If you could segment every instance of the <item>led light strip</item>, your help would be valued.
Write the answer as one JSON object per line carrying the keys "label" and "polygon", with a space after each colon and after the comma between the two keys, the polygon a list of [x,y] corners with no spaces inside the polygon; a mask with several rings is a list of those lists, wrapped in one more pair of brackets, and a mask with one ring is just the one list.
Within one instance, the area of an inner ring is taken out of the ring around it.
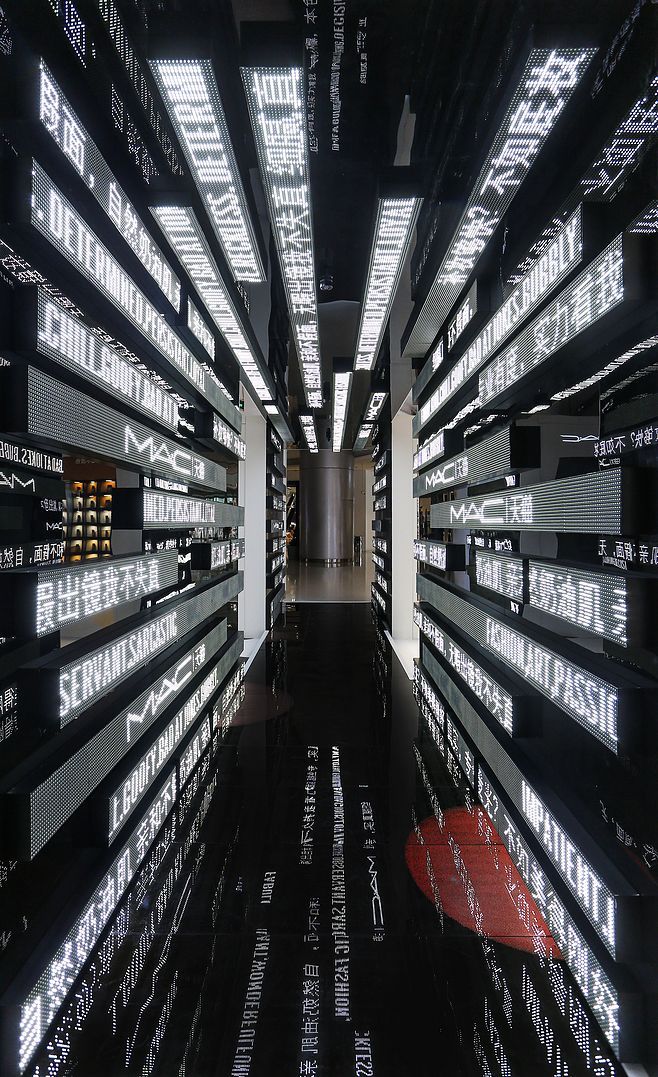
{"label": "led light strip", "polygon": [[32,573],[12,578],[28,587],[35,586],[36,594],[32,608],[25,608],[29,604],[25,599],[20,603],[21,613],[32,621],[34,633],[39,636],[55,631],[66,625],[171,587],[178,583],[178,556],[176,550],[164,550],[156,553],[127,557],[105,559],[101,562],[81,562],[48,569],[38,569]]}
{"label": "led light strip", "polygon": [[528,57],[523,74],[470,195],[463,214],[445,253],[433,284],[417,317],[404,349],[406,355],[422,355],[427,351],[490,239],[532,166],[595,53],[595,48],[559,49],[532,48]]}
{"label": "led light strip", "polygon": [[524,598],[524,563],[522,558],[494,553],[477,549],[475,554],[476,582],[478,586],[491,590],[521,604]]}
{"label": "led light strip", "polygon": [[432,619],[422,610],[415,605],[414,610],[414,622],[425,637],[439,652],[456,673],[468,686],[485,708],[511,737],[515,734],[518,721],[514,697],[497,682]]}
{"label": "led light strip", "polygon": [[[103,727],[46,777],[32,781],[17,809],[23,816],[28,844],[21,854],[33,859],[92,793],[170,705],[178,699],[190,681],[227,641],[227,621],[223,620],[204,636],[201,641],[182,654],[135,699],[119,713],[115,713]],[[233,661],[240,655],[232,647]],[[13,798],[18,790],[8,795]]]}
{"label": "led light strip", "polygon": [[221,410],[219,385],[208,367],[200,363],[184,345],[177,335],[88,226],[86,222],[63,195],[37,162],[33,161],[32,186],[31,223],[69,262],[113,304],[173,368],[212,405]]}
{"label": "led light strip", "polygon": [[374,366],[407,253],[422,200],[418,198],[380,198],[378,205],[377,215],[369,260],[369,267],[364,299],[362,306],[354,366],[354,370],[371,370]]}
{"label": "led light strip", "polygon": [[587,534],[622,534],[626,529],[623,513],[623,489],[621,468],[574,476],[522,488],[514,492],[493,493],[487,496],[464,499],[432,505],[430,512],[431,528],[510,530],[572,532]]}
{"label": "led light strip", "polygon": [[413,547],[414,559],[425,563],[442,571],[452,571],[465,568],[465,551],[463,545],[441,543],[429,540],[424,540],[415,539]]}
{"label": "led light strip", "polygon": [[[438,464],[432,469],[422,473],[413,480],[413,497],[420,497],[458,485],[473,484],[504,476],[514,468],[516,454],[513,448],[513,428],[506,427],[485,440],[471,447],[462,453]],[[527,466],[532,466],[532,457],[526,456]]]}
{"label": "led light strip", "polygon": [[[505,750],[499,739],[485,724],[465,697],[459,685],[425,646],[421,647],[421,665],[478,749],[488,766],[501,782],[506,795],[534,830],[545,853],[557,869],[564,884],[574,897],[579,907],[592,925],[602,943],[613,958],[618,958],[619,940],[622,936],[618,929],[620,921],[635,914],[634,899],[638,895],[609,860],[603,872],[596,872],[578,845],[587,837],[574,818],[569,819],[568,809],[561,809],[562,818],[558,818],[543,802]],[[572,831],[580,834],[579,839],[571,838],[567,829],[567,820]],[[543,813],[544,828],[540,825]]]}
{"label": "led light strip", "polygon": [[524,330],[513,341],[479,376],[479,405],[488,404],[520,381],[529,373],[545,362],[562,347],[624,301],[627,291],[624,268],[623,236],[620,235]]}
{"label": "led light strip", "polygon": [[40,121],[73,166],[106,214],[176,311],[180,310],[181,285],[160,249],[150,236],[125,193],[118,183],[99,150],[80,122],[45,64],[40,62]]}
{"label": "led light strip", "polygon": [[[65,727],[94,702],[120,685],[123,681],[173,643],[182,639],[219,611],[225,603],[235,596],[236,581],[231,579],[217,584],[201,593],[174,600],[172,607],[165,610],[160,605],[153,607],[146,622],[114,639],[109,643],[88,652],[60,667],[55,687],[48,667],[44,667],[44,702],[46,706],[58,706],[57,718],[61,728]],[[67,656],[69,647],[62,654]]]}
{"label": "led light strip", "polygon": [[416,585],[419,598],[433,606],[448,622],[453,623],[480,646],[526,681],[613,753],[618,754],[620,689],[617,684],[609,683],[586,669],[564,658],[562,654],[538,643],[521,629],[513,629],[475,604],[419,574]]}
{"label": "led light strip", "polygon": [[39,352],[78,374],[122,402],[126,402],[147,417],[154,418],[173,432],[178,433],[180,417],[178,401],[145,372],[118,352],[39,287],[37,301],[36,347]]}
{"label": "led light strip", "polygon": [[168,478],[175,474],[181,479],[214,492],[226,491],[226,469],[212,461],[189,451],[184,444],[158,434],[136,421],[127,420],[123,414],[52,378],[36,368],[28,367],[24,384],[26,396],[27,433],[43,442],[50,441],[89,453],[92,458],[99,455],[131,464],[147,474],[153,472]]}
{"label": "led light strip", "polygon": [[[621,995],[584,939],[530,846],[513,823],[505,803],[492,787],[479,756],[477,761],[446,710],[428,678],[436,677],[436,683],[447,687],[445,674],[432,655],[426,652],[427,671],[423,666],[416,665],[414,680],[422,699],[432,713],[431,736],[442,751],[446,741],[464,776],[479,799],[526,882],[570,970],[612,1047],[618,1052],[621,1015]],[[446,695],[460,722],[475,742],[484,741],[482,748],[487,769],[495,774],[499,789],[505,791],[520,812],[522,800],[521,775],[517,768],[503,752],[488,730],[484,729],[475,711],[456,686],[450,686]],[[553,962],[554,970],[559,968],[560,962]],[[478,729],[484,730],[478,741]]]}
{"label": "led light strip", "polygon": [[426,441],[414,455],[413,462],[413,469],[418,470],[426,464],[443,455],[445,451],[445,434],[444,430],[440,430]]}
{"label": "led light strip", "polygon": [[260,283],[266,278],[251,221],[245,195],[211,61],[207,59],[151,59],[150,66],[194,181],[202,197],[213,227],[236,281]]}
{"label": "led light strip", "polygon": [[185,701],[167,725],[139,758],[119,785],[104,793],[100,791],[98,799],[103,800],[107,815],[107,843],[111,844],[129,820],[171,759],[201,713],[215,694],[218,688],[233,667],[239,650],[236,642],[232,647],[210,670]]}
{"label": "led light strip", "polygon": [[237,309],[224,283],[219,269],[207,243],[201,227],[192,209],[185,206],[158,205],[150,207],[152,212],[187,272],[219,330],[250,383],[259,401],[269,400],[274,395],[270,376],[264,360],[250,343]]}
{"label": "led light strip", "polygon": [[341,452],[347,411],[349,402],[352,375],[351,371],[334,371],[333,377],[332,430],[332,446],[333,452]]}
{"label": "led light strip", "polygon": [[319,453],[316,431],[315,421],[312,415],[306,414],[300,414],[299,419],[302,432],[306,442],[307,448],[313,453]]}
{"label": "led light strip", "polygon": [[[593,634],[624,646],[628,645],[628,604],[627,583],[624,577],[532,560],[527,561],[527,605],[544,612]],[[494,591],[520,603],[524,602],[526,563],[523,558],[496,554],[479,550],[476,553],[476,581],[478,585]]]}
{"label": "led light strip", "polygon": [[20,1074],[24,1073],[113,912],[136,873],[158,832],[175,803],[177,794],[176,774],[174,769],[167,776],[156,791],[146,811],[86,902],[82,912],[45,965],[31,988],[25,990],[21,998],[16,1063]]}
{"label": "led light strip", "polygon": [[[578,207],[544,253],[530,269],[464,352],[419,411],[415,429],[417,434],[427,422],[442,409],[455,394],[524,320],[581,260],[583,247],[582,226],[582,209]],[[416,402],[428,378],[421,382],[420,376],[415,383],[413,398]]]}
{"label": "led light strip", "polygon": [[170,528],[221,527],[236,527],[244,524],[244,509],[239,506],[166,494],[146,489],[141,491],[142,513],[142,526],[144,530]]}
{"label": "led light strip", "polygon": [[187,327],[201,344],[204,349],[211,359],[215,359],[216,348],[214,335],[208,326],[192,300],[188,296],[187,303]]}
{"label": "led light strip", "polygon": [[279,255],[288,302],[291,323],[300,362],[307,406],[313,409],[322,407],[322,377],[320,361],[310,185],[306,125],[306,113],[302,69],[295,67],[242,67],[242,75],[274,237]]}

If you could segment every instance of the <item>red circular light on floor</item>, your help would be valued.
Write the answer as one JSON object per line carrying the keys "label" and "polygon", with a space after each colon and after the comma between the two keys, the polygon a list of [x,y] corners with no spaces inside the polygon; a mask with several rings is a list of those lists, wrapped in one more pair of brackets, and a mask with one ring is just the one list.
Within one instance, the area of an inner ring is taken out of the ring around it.
{"label": "red circular light on floor", "polygon": [[462,925],[508,946],[531,953],[537,953],[539,948],[546,954],[559,959],[562,955],[542,915],[486,812],[479,806],[470,811],[465,808],[454,808],[444,811],[442,827],[433,816],[420,823],[420,836],[414,831],[407,840],[405,854],[406,863],[414,881],[429,900],[435,903],[435,894],[440,901],[444,914]]}

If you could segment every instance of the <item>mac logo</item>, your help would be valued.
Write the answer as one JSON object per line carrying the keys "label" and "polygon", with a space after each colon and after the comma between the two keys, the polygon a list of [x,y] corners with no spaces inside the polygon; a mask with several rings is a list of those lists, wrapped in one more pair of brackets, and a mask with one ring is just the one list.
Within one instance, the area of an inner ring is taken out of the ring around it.
{"label": "mac logo", "polygon": [[425,476],[425,484],[426,488],[449,485],[461,479],[466,479],[468,475],[468,459],[466,455],[447,462],[443,466],[439,466],[430,473]]}
{"label": "mac logo", "polygon": [[125,428],[125,450],[128,454],[132,447],[140,454],[146,453],[151,464],[164,464],[169,466],[179,473],[200,478],[204,476],[204,464],[202,459],[194,456],[182,448],[175,447],[166,441],[157,441],[152,434],[142,439],[135,434],[128,424]]}
{"label": "mac logo", "polygon": [[483,526],[501,524],[505,523],[504,509],[506,501],[500,497],[481,500],[480,502],[463,502],[450,507],[450,519],[452,523],[466,527],[478,524]]}

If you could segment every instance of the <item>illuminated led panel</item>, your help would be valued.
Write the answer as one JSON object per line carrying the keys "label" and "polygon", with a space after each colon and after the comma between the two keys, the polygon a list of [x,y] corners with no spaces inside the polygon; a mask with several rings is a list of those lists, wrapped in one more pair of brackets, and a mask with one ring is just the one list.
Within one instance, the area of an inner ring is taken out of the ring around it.
{"label": "illuminated led panel", "polygon": [[613,752],[618,752],[620,691],[617,685],[606,682],[586,669],[566,659],[560,654],[537,643],[522,631],[509,627],[506,623],[483,611],[476,605],[422,576],[417,576],[417,592],[422,601],[428,602],[448,621],[453,623],[480,646],[494,655]]}
{"label": "illuminated led panel", "polygon": [[460,687],[426,648],[422,646],[421,661],[438,690],[478,748],[485,762],[499,780],[506,795],[526,820],[539,839],[539,843],[557,870],[562,881],[612,957],[618,959],[623,956],[629,929],[637,925],[641,898],[605,855],[599,852],[597,870],[590,862],[584,849],[591,847],[591,838],[566,808],[560,804],[560,816],[546,805],[507,753],[499,739],[484,723],[463,695]]}
{"label": "illuminated led panel", "polygon": [[465,568],[465,551],[463,545],[441,543],[436,541],[415,539],[413,547],[414,558],[442,571],[453,571]]}
{"label": "illuminated led panel", "polygon": [[147,530],[158,529],[187,529],[201,527],[236,527],[244,524],[244,508],[234,505],[176,495],[148,489],[137,491],[118,491],[124,503],[122,507],[116,493],[113,502],[113,518],[121,512],[121,525]]}
{"label": "illuminated led panel", "polygon": [[109,393],[122,402],[126,402],[139,411],[177,433],[179,424],[179,405],[175,399],[132,363],[121,355],[47,294],[43,289],[39,289],[37,303],[37,350]]}
{"label": "illuminated led panel", "polygon": [[372,434],[373,425],[362,423],[359,427],[353,448],[353,452],[359,452],[365,449]]}
{"label": "illuminated led panel", "polygon": [[409,246],[422,198],[380,198],[379,202],[374,234],[369,259],[369,266],[364,299],[361,312],[354,366],[354,370],[371,370],[376,359]]}
{"label": "illuminated led panel", "polygon": [[[121,684],[124,680],[176,641],[180,640],[215,614],[234,597],[240,582],[236,577],[216,585],[201,594],[174,600],[173,606],[164,611],[160,605],[153,608],[146,622],[114,639],[110,642],[61,665],[55,677],[48,677],[48,666],[44,671],[46,676],[43,680],[44,709],[57,708],[58,723],[62,728],[80,715],[85,709]],[[34,670],[31,675],[41,676],[41,670]],[[62,658],[68,655],[69,647],[62,652]]]}
{"label": "illuminated led panel", "polygon": [[523,321],[581,260],[583,247],[582,226],[582,211],[580,206],[565,224],[546,250],[538,259],[479,333],[419,411],[414,433],[418,432],[454,395]]}
{"label": "illuminated led panel", "polygon": [[32,181],[31,223],[83,276],[97,287],[181,376],[212,405],[219,408],[218,399],[221,395],[217,381],[211,377],[210,369],[199,363],[160,314],[91,230],[81,216],[50,179],[38,163],[33,162]]}
{"label": "illuminated led panel", "polygon": [[[463,773],[480,800],[485,810],[528,886],[563,957],[613,1050],[619,1054],[626,995],[620,991],[604,967],[610,964],[604,957],[604,965],[585,941],[570,912],[528,842],[521,834],[503,799],[494,791],[479,755],[477,762],[418,665],[415,680],[433,713],[446,728],[446,740]],[[499,785],[520,811],[522,803],[522,775],[481,721],[456,685],[448,683],[437,661],[426,651],[423,658],[428,664],[463,726],[480,748],[490,769],[497,777]],[[580,906],[600,896],[599,877],[588,865],[582,877],[583,895],[576,897]],[[563,843],[557,868],[563,880],[567,869],[573,879],[576,847],[569,839],[568,845]],[[548,962],[550,979],[559,976],[557,989],[566,1001],[567,990],[560,962]],[[526,920],[528,907],[519,905],[519,911]],[[486,821],[483,816],[482,834],[487,835]],[[579,1017],[579,1033],[583,1033],[583,1020]],[[558,823],[559,832],[564,835],[564,828]],[[613,892],[604,885],[603,893]]]}
{"label": "illuminated led panel", "polygon": [[582,192],[589,200],[609,201],[623,184],[624,180],[638,163],[652,136],[658,135],[658,76],[650,83],[646,94],[636,102],[598,155],[581,181]]}
{"label": "illuminated led panel", "polygon": [[370,395],[365,410],[363,421],[364,424],[372,424],[376,421],[380,414],[388,393],[384,391],[373,391]]}
{"label": "illuminated led panel", "polygon": [[554,49],[532,48],[518,86],[470,195],[463,214],[445,253],[433,284],[413,327],[405,348],[405,354],[422,355],[427,351],[476,264],[488,241],[503,217],[596,51],[593,47]]}
{"label": "illuminated led panel", "polygon": [[10,464],[39,471],[43,471],[61,478],[63,474],[63,459],[60,455],[32,446],[23,445],[0,437],[0,464]]}
{"label": "illuminated led panel", "polygon": [[432,469],[422,473],[413,480],[413,497],[419,497],[458,485],[479,483],[489,479],[501,477],[517,467],[522,459],[525,466],[533,466],[533,457],[530,453],[520,454],[515,451],[514,440],[515,432],[513,428],[507,427],[461,453],[438,464]]}
{"label": "illuminated led panel", "polygon": [[265,374],[265,363],[257,355],[249,341],[236,307],[231,298],[193,210],[185,206],[160,205],[150,208],[186,270],[224,339],[245,374],[259,400],[270,400],[273,394],[269,384],[269,375]]}
{"label": "illuminated led panel", "polygon": [[200,342],[210,358],[215,359],[215,338],[199,311],[192,301],[188,298],[187,303],[187,324],[188,328]]}
{"label": "illuminated led panel", "polygon": [[92,615],[103,612],[175,585],[178,581],[178,565],[177,550],[166,550],[151,554],[105,559],[99,562],[79,562],[51,568],[38,568],[3,577],[5,600],[0,608],[3,619],[7,617],[11,632],[21,635],[43,635]]}
{"label": "illuminated led panel", "polygon": [[211,570],[227,567],[237,561],[244,556],[244,539],[232,539],[221,542],[211,542],[205,543],[196,541],[192,543],[191,549],[192,559],[192,569]]}
{"label": "illuminated led panel", "polygon": [[523,487],[513,492],[504,491],[483,497],[475,497],[432,505],[430,513],[431,528],[458,528],[531,531],[546,531],[615,534],[623,533],[623,477],[620,468],[607,471],[569,477],[531,486]]}
{"label": "illuminated led panel", "polygon": [[81,913],[77,916],[54,952],[48,958],[31,987],[24,989],[16,1003],[20,1008],[19,1036],[16,1048],[18,1072],[24,1072],[105,927],[147,853],[159,830],[174,805],[177,795],[176,773],[172,770],[159,786],[150,802],[149,807],[117,854],[107,871],[100,878],[90,897],[86,899]]}
{"label": "illuminated led panel", "polygon": [[468,326],[478,310],[478,283],[476,280],[471,287],[456,313],[448,325],[446,333],[446,339],[447,351],[451,351],[461,336]]}
{"label": "illuminated led panel", "polygon": [[226,470],[215,462],[192,453],[181,444],[159,434],[135,421],[128,420],[120,413],[67,386],[35,368],[29,366],[25,375],[26,398],[25,402],[26,434],[41,440],[48,440],[96,455],[124,461],[148,473],[152,471],[167,477],[177,475],[181,479],[214,491],[224,491],[226,487]]}
{"label": "illuminated led panel", "polygon": [[104,211],[173,307],[180,311],[180,283],[157,244],[152,239],[125,193],[115,178],[97,147],[77,118],[46,65],[41,60],[40,71],[40,121],[80,176]]}
{"label": "illuminated led panel", "polygon": [[385,488],[387,484],[387,476],[383,475],[380,479],[373,483],[372,490],[373,493],[377,493],[381,490]]}
{"label": "illuminated led panel", "polygon": [[213,440],[223,446],[240,459],[244,460],[246,457],[246,443],[239,434],[234,431],[215,414],[212,415],[212,432]]}
{"label": "illuminated led panel", "polygon": [[524,588],[524,559],[478,550],[475,555],[476,582],[479,586],[496,592],[516,602],[523,602]]}
{"label": "illuminated led panel", "polygon": [[[622,998],[620,992],[576,927],[560,896],[555,890],[542,865],[522,835],[479,765],[477,777],[477,793],[500,838],[506,847],[525,882],[555,941],[559,947],[561,954],[607,1039],[614,1051],[619,1051]],[[573,845],[563,845],[564,861],[559,870],[562,878],[567,869],[566,853],[572,854]],[[552,977],[560,962],[551,962]],[[518,910],[527,916],[528,905]],[[565,993],[566,989],[560,976]]]}
{"label": "illuminated led panel", "polygon": [[210,659],[207,664],[211,667],[204,678],[187,698],[182,706],[134,764],[124,778],[106,794],[100,794],[105,803],[108,844],[115,840],[175,754],[177,749],[230,670],[239,656],[243,640],[240,633],[239,639],[219,661],[213,665]]}
{"label": "illuminated led panel", "polygon": [[439,430],[424,443],[414,455],[413,460],[413,469],[418,470],[426,464],[437,458],[443,456],[445,449],[445,434],[444,430]]}
{"label": "illuminated led panel", "polygon": [[332,452],[341,452],[346,417],[350,394],[351,380],[352,376],[351,372],[335,372],[333,376],[332,432]]}
{"label": "illuminated led panel", "polygon": [[[28,780],[7,796],[10,800],[19,792],[17,811],[21,814],[25,811],[29,817],[25,821],[28,844],[17,853],[32,859],[57,832],[109,774],[153,723],[180,697],[192,679],[227,641],[227,622],[223,620],[204,636],[201,641],[182,654],[135,699],[106,723],[103,727],[46,777]],[[16,841],[20,843],[23,839],[17,836]]]}
{"label": "illuminated led panel", "polygon": [[300,414],[299,417],[300,424],[307,447],[313,454],[319,452],[317,441],[315,421],[312,415],[304,414]]}
{"label": "illuminated led panel", "polygon": [[211,61],[207,59],[151,59],[150,66],[177,135],[194,181],[202,197],[214,230],[236,281],[260,283],[266,278],[252,226],[240,175],[230,139],[228,128]]}
{"label": "illuminated led panel", "polygon": [[516,384],[532,370],[537,368],[562,347],[621,303],[625,297],[623,237],[619,235],[526,329],[522,331],[509,347],[498,356],[479,376],[479,399],[481,405],[488,403]]}
{"label": "illuminated led panel", "polygon": [[529,583],[529,605],[577,626],[589,632],[625,646],[628,642],[627,635],[628,610],[626,582],[623,577],[574,569],[531,560],[528,567]]}
{"label": "illuminated led panel", "polygon": [[303,90],[303,73],[301,68],[247,67],[241,69],[269,212],[285,285],[292,329],[300,362],[307,407],[322,408],[322,378],[320,361],[311,204],[306,123],[306,99]]}
{"label": "illuminated led panel", "polygon": [[432,619],[420,608],[414,606],[414,623],[456,673],[469,687],[483,706],[511,737],[517,731],[518,715],[518,697],[516,705],[514,696],[508,692],[497,682]]}

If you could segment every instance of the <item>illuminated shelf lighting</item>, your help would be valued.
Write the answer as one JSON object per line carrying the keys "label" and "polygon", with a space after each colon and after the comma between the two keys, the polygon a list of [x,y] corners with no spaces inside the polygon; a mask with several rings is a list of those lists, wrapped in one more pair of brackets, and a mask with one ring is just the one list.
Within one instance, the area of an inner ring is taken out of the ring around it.
{"label": "illuminated shelf lighting", "polygon": [[304,94],[302,84],[302,69],[295,67],[242,67],[242,75],[273,232],[280,260],[294,337],[299,358],[308,409],[322,408],[322,382],[319,345],[317,305]]}
{"label": "illuminated shelf lighting", "polygon": [[317,440],[315,421],[311,414],[300,414],[299,419],[303,435],[305,439],[308,449],[313,453],[319,452]]}
{"label": "illuminated shelf lighting", "polygon": [[369,263],[369,269],[361,315],[355,359],[355,370],[371,370],[376,359],[409,246],[422,198],[381,198],[379,204]]}
{"label": "illuminated shelf lighting", "polygon": [[211,62],[207,59],[152,59],[150,65],[194,181],[202,197],[213,227],[234,277],[237,281],[258,283],[266,279],[249,213],[239,171],[231,143],[225,116]]}
{"label": "illuminated shelf lighting", "polygon": [[332,432],[332,452],[341,452],[342,443],[350,393],[352,373],[351,371],[334,371],[333,378]]}
{"label": "illuminated shelf lighting", "polygon": [[514,95],[471,192],[461,218],[445,252],[431,288],[415,321],[404,350],[406,355],[423,355],[431,345],[489,241],[535,161],[596,51],[592,48],[532,48]]}
{"label": "illuminated shelf lighting", "polygon": [[150,207],[152,212],[190,277],[226,342],[252,386],[259,400],[271,400],[272,392],[266,382],[259,362],[244,332],[236,309],[222,280],[219,269],[208,246],[200,226],[192,209],[184,206],[161,206]]}

